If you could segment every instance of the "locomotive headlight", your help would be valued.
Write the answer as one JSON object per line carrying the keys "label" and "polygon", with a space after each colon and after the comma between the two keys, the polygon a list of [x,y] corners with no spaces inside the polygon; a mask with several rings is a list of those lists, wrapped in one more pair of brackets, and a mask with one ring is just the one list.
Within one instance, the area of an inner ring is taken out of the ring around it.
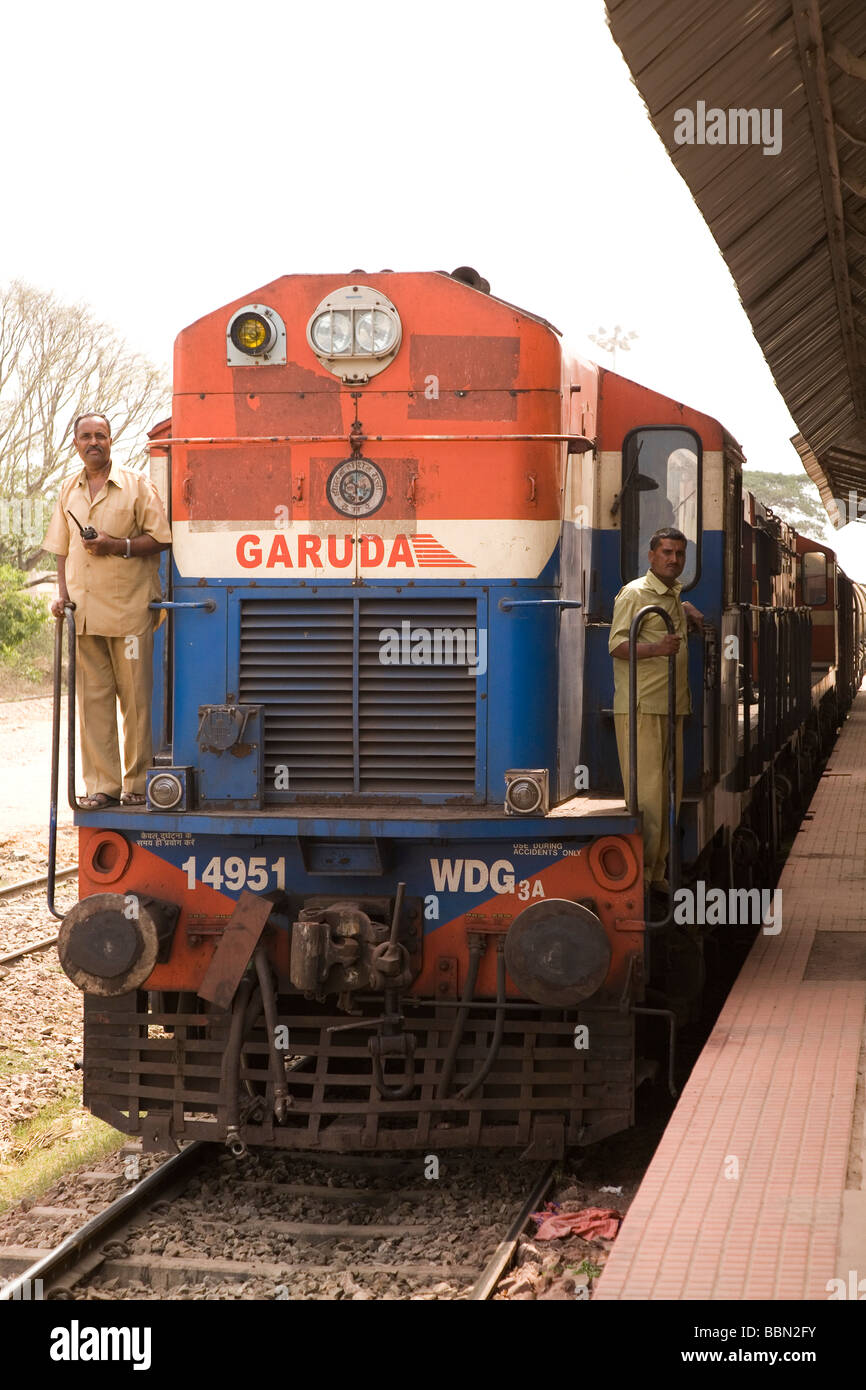
{"label": "locomotive headlight", "polygon": [[335,290],[317,306],[307,324],[307,340],[316,357],[326,369],[347,382],[364,382],[385,368],[397,354],[402,336],[402,326],[396,307],[378,290],[362,285],[351,285]]}
{"label": "locomotive headlight", "polygon": [[328,310],[313,319],[310,329],[310,335],[314,345],[323,355],[330,356],[349,353],[352,346],[352,319],[350,313]]}
{"label": "locomotive headlight", "polygon": [[546,815],[549,809],[548,784],[548,773],[546,769],[516,770],[506,772],[505,812],[509,814],[529,815],[535,813]]}
{"label": "locomotive headlight", "polygon": [[530,813],[538,808],[541,802],[541,789],[534,780],[526,778],[518,778],[508,787],[508,800],[513,810],[523,813]]}
{"label": "locomotive headlight", "polygon": [[150,800],[158,807],[162,809],[170,809],[178,805],[183,798],[184,788],[180,779],[172,773],[160,772],[149,781],[147,790]]}
{"label": "locomotive headlight", "polygon": [[380,309],[374,309],[357,316],[355,326],[355,339],[359,351],[365,354],[376,355],[386,352],[393,344],[396,338],[397,329],[396,324],[389,314]]}

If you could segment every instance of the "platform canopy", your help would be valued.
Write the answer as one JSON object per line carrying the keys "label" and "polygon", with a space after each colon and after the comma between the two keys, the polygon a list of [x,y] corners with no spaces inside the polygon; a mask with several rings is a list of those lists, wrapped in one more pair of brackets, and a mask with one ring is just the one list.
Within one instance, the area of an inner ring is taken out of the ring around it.
{"label": "platform canopy", "polygon": [[866,497],[866,0],[607,0],[608,21],[656,128],[703,215],[734,278],[758,343],[800,432],[793,441],[835,524],[845,520],[833,500]]}

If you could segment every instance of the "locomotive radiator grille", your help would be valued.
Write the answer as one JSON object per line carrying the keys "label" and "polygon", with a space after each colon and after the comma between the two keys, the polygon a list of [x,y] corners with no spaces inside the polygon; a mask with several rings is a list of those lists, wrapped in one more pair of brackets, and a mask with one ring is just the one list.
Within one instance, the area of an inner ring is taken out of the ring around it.
{"label": "locomotive radiator grille", "polygon": [[[248,1080],[262,1097],[258,1112],[249,1114],[241,1130],[246,1143],[301,1150],[401,1149],[434,1143],[442,1148],[527,1146],[536,1124],[560,1124],[564,1144],[588,1144],[633,1124],[634,1020],[615,1011],[580,1010],[568,1023],[555,1011],[516,1014],[508,1021],[495,1066],[472,1099],[458,1100],[457,1095],[488,1052],[493,1021],[490,1013],[469,1013],[448,1099],[436,1096],[455,1011],[431,1004],[414,1009],[406,1026],[416,1037],[416,1087],[405,1101],[382,1100],[373,1083],[367,1031],[328,1034],[328,1026],[346,1024],[345,1015],[325,1016],[303,1011],[303,1000],[280,1001],[294,1012],[279,1012],[279,1024],[288,1027],[291,1051],[301,1064],[287,1075],[292,1101],[286,1125],[275,1125],[266,1041],[259,1026],[245,1047],[240,1086]],[[85,998],[85,1103],[98,1115],[127,1134],[145,1131],[144,1111],[174,1137],[220,1141],[225,1137],[226,1098],[221,1092],[221,1063],[229,1026],[226,1014],[145,1012],[144,995],[108,999]],[[592,1057],[574,1049],[575,1021],[588,1024],[593,1038]]]}
{"label": "locomotive radiator grille", "polygon": [[[288,800],[293,792],[315,790],[326,795],[352,792],[354,784],[354,709],[356,702],[354,615],[353,600],[244,601],[241,606],[240,701],[265,705],[265,801]],[[276,790],[282,780],[278,775],[279,767],[287,768],[288,788]]]}
{"label": "locomotive radiator grille", "polygon": [[[289,802],[298,796],[451,795],[470,799],[476,792],[476,735],[477,681],[473,672],[477,601],[470,598],[356,598],[254,599],[241,603],[240,701],[265,705],[265,802]],[[434,646],[434,664],[411,663],[412,643],[420,632],[453,635]],[[472,633],[472,643],[459,635]]]}

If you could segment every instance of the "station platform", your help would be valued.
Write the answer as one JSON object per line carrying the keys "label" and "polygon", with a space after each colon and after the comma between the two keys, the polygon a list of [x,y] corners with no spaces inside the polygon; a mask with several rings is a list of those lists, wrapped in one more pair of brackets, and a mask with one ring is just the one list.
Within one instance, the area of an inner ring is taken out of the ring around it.
{"label": "station platform", "polygon": [[866,1296],[866,1190],[864,1186],[866,1051],[866,693],[860,691],[839,736],[781,876],[781,930],[758,937],[695,1066],[620,1231],[594,1297],[604,1300],[823,1300]]}

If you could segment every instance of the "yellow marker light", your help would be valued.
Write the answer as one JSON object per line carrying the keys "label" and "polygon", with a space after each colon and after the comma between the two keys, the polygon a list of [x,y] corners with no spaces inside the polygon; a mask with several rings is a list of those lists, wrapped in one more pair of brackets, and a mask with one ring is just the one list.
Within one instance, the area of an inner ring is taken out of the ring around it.
{"label": "yellow marker light", "polygon": [[286,365],[286,331],[284,321],[273,308],[262,304],[253,303],[238,307],[226,326],[227,365],[231,367]]}
{"label": "yellow marker light", "polygon": [[271,337],[271,331],[270,326],[262,316],[255,314],[247,314],[236,320],[232,327],[232,338],[238,348],[247,353],[255,355],[265,350]]}

